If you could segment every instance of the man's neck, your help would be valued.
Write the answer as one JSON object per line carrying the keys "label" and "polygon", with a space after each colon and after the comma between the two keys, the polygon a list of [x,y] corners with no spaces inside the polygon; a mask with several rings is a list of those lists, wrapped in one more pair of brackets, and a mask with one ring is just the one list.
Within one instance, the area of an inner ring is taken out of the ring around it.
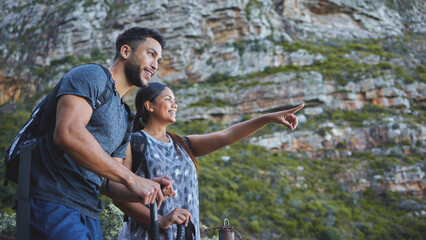
{"label": "man's neck", "polygon": [[125,76],[124,71],[124,65],[123,67],[121,63],[115,62],[109,67],[109,70],[115,82],[117,92],[118,92],[121,98],[132,88],[132,85],[129,84]]}

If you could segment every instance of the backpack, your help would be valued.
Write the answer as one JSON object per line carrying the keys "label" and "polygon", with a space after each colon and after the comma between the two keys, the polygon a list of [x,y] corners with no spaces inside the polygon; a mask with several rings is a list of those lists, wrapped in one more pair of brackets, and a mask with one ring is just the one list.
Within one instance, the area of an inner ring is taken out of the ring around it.
{"label": "backpack", "polygon": [[[35,139],[35,140],[47,133],[48,131],[52,130],[55,124],[44,122],[42,125],[43,114],[46,110],[49,104],[49,100],[55,91],[53,89],[52,92],[45,97],[36,107],[22,129],[19,132],[7,150],[4,161],[5,165],[5,173],[4,186],[8,185],[8,179],[18,184],[18,173],[21,154],[20,148],[27,144]],[[96,100],[94,110],[95,110],[111,99],[114,92],[114,84],[111,75],[107,69],[100,65],[96,64],[102,68],[107,76],[108,80],[102,94]],[[129,107],[124,103],[128,113],[131,113]],[[128,126],[129,129],[129,122],[134,118],[128,121]],[[128,134],[131,132],[128,128]],[[58,87],[59,83],[55,88],[56,89]],[[131,114],[129,114],[130,119]],[[62,77],[60,81],[62,81]],[[125,137],[123,141],[125,141]]]}

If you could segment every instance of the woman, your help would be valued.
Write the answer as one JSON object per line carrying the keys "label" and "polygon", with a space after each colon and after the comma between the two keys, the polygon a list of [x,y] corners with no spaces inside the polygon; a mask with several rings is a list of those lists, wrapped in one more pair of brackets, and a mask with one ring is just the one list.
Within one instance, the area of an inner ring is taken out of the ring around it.
{"label": "woman", "polygon": [[[167,131],[167,126],[176,121],[177,104],[172,90],[162,83],[155,82],[149,84],[147,88],[141,88],[137,94],[135,103],[137,112],[134,122],[131,143],[131,154],[127,154],[124,164],[131,169],[132,158],[146,158],[146,165],[142,164],[137,169],[136,174],[143,176],[147,166],[150,177],[169,176],[173,181],[173,187],[163,191],[165,197],[170,196],[162,204],[159,210],[159,225],[161,229],[162,239],[175,239],[177,230],[176,224],[188,224],[191,220],[195,227],[196,239],[200,239],[199,222],[199,204],[198,195],[197,164],[195,157],[205,155],[238,141],[254,133],[268,123],[275,123],[282,124],[293,130],[298,126],[297,117],[292,114],[304,107],[304,103],[293,109],[263,115],[258,117],[232,126],[226,129],[217,132],[201,135],[190,135],[183,138]],[[128,222],[124,225],[119,239],[149,239],[149,224],[150,218],[149,209],[140,203],[116,202],[116,204],[129,218]],[[140,156],[143,146],[144,141],[147,146],[144,156]],[[146,141],[141,140],[146,136]]]}

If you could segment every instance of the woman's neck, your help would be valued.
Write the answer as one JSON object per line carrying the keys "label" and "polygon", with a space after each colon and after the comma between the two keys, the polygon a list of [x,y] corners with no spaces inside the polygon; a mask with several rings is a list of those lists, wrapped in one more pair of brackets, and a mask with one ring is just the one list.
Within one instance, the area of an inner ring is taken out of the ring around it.
{"label": "woman's neck", "polygon": [[151,136],[158,140],[158,141],[165,142],[170,142],[170,141],[167,135],[166,130],[167,130],[166,127],[147,123],[143,130]]}

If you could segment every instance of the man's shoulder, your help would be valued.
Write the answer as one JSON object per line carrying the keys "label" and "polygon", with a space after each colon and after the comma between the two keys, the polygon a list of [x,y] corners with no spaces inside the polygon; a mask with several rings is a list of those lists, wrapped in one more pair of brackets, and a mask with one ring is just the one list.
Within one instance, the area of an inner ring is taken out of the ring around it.
{"label": "man's shoulder", "polygon": [[80,65],[75,67],[68,72],[64,76],[64,82],[71,82],[77,86],[84,86],[88,88],[100,88],[105,85],[108,79],[111,79],[111,75],[108,69],[105,68],[100,65],[96,64],[86,64]]}
{"label": "man's shoulder", "polygon": [[96,64],[85,64],[73,68],[67,73],[63,77],[58,84],[56,92],[55,91],[56,98],[63,95],[74,95],[85,98],[94,109],[99,107],[113,98],[115,94],[113,94],[114,89],[113,82],[109,80],[111,79],[109,71],[101,66]]}
{"label": "man's shoulder", "polygon": [[97,78],[105,79],[108,76],[109,72],[107,69],[100,65],[91,63],[89,64],[85,64],[77,66],[70,70],[66,75],[67,76],[72,77]]}

